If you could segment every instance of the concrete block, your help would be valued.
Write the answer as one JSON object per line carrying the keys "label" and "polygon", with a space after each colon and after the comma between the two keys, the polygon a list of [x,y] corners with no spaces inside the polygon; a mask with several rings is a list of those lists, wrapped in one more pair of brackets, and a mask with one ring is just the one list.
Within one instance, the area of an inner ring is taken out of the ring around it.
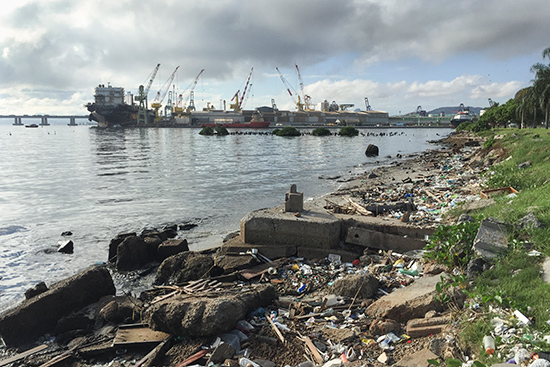
{"label": "concrete block", "polygon": [[439,360],[439,357],[432,352],[428,349],[424,349],[414,353],[410,355],[404,357],[393,366],[402,367],[429,367],[430,365],[427,361],[431,359],[435,360]]}
{"label": "concrete block", "polygon": [[414,319],[408,321],[406,327],[406,334],[413,338],[422,337],[442,332],[445,327],[449,325],[450,321],[450,317],[432,317],[434,318]]}
{"label": "concrete block", "polygon": [[325,212],[303,211],[300,216],[285,212],[279,207],[275,208],[263,209],[254,211],[245,216],[241,221],[241,238],[246,244],[259,245],[286,246],[304,247],[330,249],[334,248],[338,248],[340,241],[341,225],[341,221],[330,214]]}
{"label": "concrete block", "polygon": [[481,224],[473,244],[474,251],[483,258],[487,260],[491,260],[496,258],[505,252],[508,248],[507,224],[500,222],[493,218],[492,218],[482,220]]}
{"label": "concrete block", "polygon": [[290,186],[290,191],[285,194],[285,212],[299,212],[303,211],[303,193],[298,192],[295,184]]}

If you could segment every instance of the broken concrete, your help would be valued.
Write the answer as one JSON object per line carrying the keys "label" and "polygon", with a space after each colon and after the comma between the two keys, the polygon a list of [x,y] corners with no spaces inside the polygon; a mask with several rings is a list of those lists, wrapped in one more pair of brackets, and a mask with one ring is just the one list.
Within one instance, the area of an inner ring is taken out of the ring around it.
{"label": "broken concrete", "polygon": [[431,359],[434,360],[439,360],[439,357],[432,352],[428,349],[423,349],[423,350],[404,357],[393,366],[400,367],[429,367],[430,363],[427,361]]}
{"label": "broken concrete", "polygon": [[482,220],[479,230],[474,240],[473,247],[474,251],[485,260],[492,260],[503,254],[508,248],[507,225],[504,223],[500,222],[494,218],[490,218]]}
{"label": "broken concrete", "polygon": [[398,289],[389,294],[382,297],[369,306],[365,312],[370,316],[380,318],[389,318],[401,322],[405,322],[411,319],[423,317],[426,312],[432,310],[442,311],[443,307],[439,301],[435,298],[436,294],[435,288],[437,283],[441,280],[441,275],[437,275],[429,277],[425,276],[417,280],[407,287]]}
{"label": "broken concrete", "polygon": [[406,332],[409,336],[414,338],[426,336],[433,334],[437,334],[443,331],[443,330],[451,321],[450,317],[430,317],[432,318],[412,319],[407,322],[406,328]]}
{"label": "broken concrete", "polygon": [[333,293],[340,296],[347,297],[351,299],[357,298],[358,299],[366,299],[374,297],[379,287],[379,282],[377,278],[371,275],[366,274],[364,275],[354,275],[343,278],[336,281],[331,289]]}
{"label": "broken concrete", "polygon": [[98,301],[101,297],[115,293],[115,288],[110,273],[105,267],[95,266],[62,281],[54,284],[45,292],[24,301],[18,306],[0,316],[0,335],[8,346],[17,346],[35,342],[37,338],[44,334],[53,332],[58,322],[62,317],[93,303]]}
{"label": "broken concrete", "polygon": [[167,332],[176,335],[187,335],[196,337],[211,336],[223,333],[235,328],[239,320],[243,319],[247,313],[261,306],[265,306],[271,303],[276,297],[276,292],[272,285],[257,285],[234,293],[229,293],[222,297],[213,298],[207,297],[193,297],[172,299],[156,303],[146,311],[145,320],[153,329]]}
{"label": "broken concrete", "polygon": [[251,212],[241,220],[241,238],[246,244],[261,245],[305,247],[327,249],[337,248],[340,242],[341,222],[329,213],[318,211],[303,211],[299,217],[291,213],[285,213],[280,206],[275,208],[262,209]]}
{"label": "broken concrete", "polygon": [[188,251],[171,256],[164,260],[158,269],[154,282],[155,285],[180,284],[192,280],[200,279],[205,276],[208,275],[214,265],[214,261],[212,256],[202,254]]}

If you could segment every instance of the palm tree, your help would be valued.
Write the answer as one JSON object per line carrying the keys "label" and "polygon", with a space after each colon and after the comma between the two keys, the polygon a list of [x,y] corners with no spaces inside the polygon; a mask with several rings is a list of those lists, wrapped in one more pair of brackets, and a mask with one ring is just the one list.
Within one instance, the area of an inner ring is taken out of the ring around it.
{"label": "palm tree", "polygon": [[[531,67],[531,72],[535,72],[535,78],[533,81],[533,91],[540,107],[543,111],[545,116],[545,128],[548,129],[548,123],[550,103],[550,64],[546,65],[542,63],[537,63]],[[542,55],[543,59],[550,58],[550,47],[543,50]]]}

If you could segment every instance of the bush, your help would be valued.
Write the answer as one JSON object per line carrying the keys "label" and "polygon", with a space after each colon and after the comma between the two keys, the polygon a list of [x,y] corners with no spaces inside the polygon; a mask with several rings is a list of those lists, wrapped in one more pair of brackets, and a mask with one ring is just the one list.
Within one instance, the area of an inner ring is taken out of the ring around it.
{"label": "bush", "polygon": [[464,268],[473,257],[474,253],[472,247],[476,235],[479,228],[479,223],[475,222],[466,222],[452,226],[443,225],[439,226],[430,238],[430,242],[425,247],[426,252],[424,257],[434,260],[439,263],[447,266],[451,269],[455,267]]}
{"label": "bush", "polygon": [[229,133],[227,129],[223,126],[219,125],[216,125],[215,129],[215,133],[222,136],[229,135]]}
{"label": "bush", "polygon": [[351,126],[344,126],[346,127],[342,127],[339,133],[340,136],[347,136],[351,137],[356,136],[359,134],[359,131],[353,127]]}
{"label": "bush", "polygon": [[214,129],[212,127],[206,126],[208,127],[204,127],[199,133],[201,135],[205,135],[209,136],[214,135]]}
{"label": "bush", "polygon": [[293,127],[285,127],[282,129],[277,129],[273,130],[273,134],[279,136],[300,136],[301,134],[298,130]]}
{"label": "bush", "polygon": [[331,131],[326,128],[324,128],[320,127],[322,128],[317,128],[312,131],[312,135],[317,136],[326,136],[331,135]]}

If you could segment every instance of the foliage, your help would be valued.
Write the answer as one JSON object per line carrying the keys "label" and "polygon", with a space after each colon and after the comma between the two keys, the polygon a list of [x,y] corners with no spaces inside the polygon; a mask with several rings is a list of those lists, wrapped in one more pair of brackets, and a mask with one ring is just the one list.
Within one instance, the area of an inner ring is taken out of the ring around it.
{"label": "foliage", "polygon": [[353,137],[358,135],[359,133],[359,131],[355,128],[351,126],[345,126],[340,129],[339,134],[341,136],[346,136]]}
{"label": "foliage", "polygon": [[331,133],[329,129],[320,127],[322,128],[317,128],[312,131],[312,135],[317,136],[326,136],[331,135]]}
{"label": "foliage", "polygon": [[292,127],[285,127],[282,129],[276,129],[272,131],[273,135],[280,136],[300,136],[301,134],[296,128]]}
{"label": "foliage", "polygon": [[229,135],[229,133],[227,129],[223,126],[219,125],[216,125],[215,130],[215,134],[223,136],[228,135]]}
{"label": "foliage", "polygon": [[442,275],[441,279],[436,285],[436,292],[435,299],[444,304],[449,303],[453,300],[451,292],[452,288],[465,288],[468,282],[466,277],[461,274],[456,275],[450,274],[452,275]]}
{"label": "foliage", "polygon": [[479,223],[475,222],[465,222],[457,225],[440,225],[430,238],[430,242],[425,247],[426,252],[425,257],[452,268],[457,267],[464,268],[473,257],[472,245],[479,228]]}
{"label": "foliage", "polygon": [[486,149],[488,149],[492,147],[495,143],[495,142],[494,138],[488,138],[483,144],[483,148]]}
{"label": "foliage", "polygon": [[214,129],[212,127],[208,126],[206,127],[204,127],[199,133],[200,135],[204,135],[209,136],[214,135]]}

